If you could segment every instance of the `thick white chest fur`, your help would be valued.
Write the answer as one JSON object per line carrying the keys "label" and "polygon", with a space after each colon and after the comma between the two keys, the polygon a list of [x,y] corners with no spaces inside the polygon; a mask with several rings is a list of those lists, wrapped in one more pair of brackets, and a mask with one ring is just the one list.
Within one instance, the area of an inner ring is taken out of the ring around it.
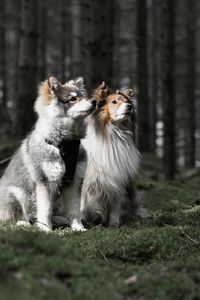
{"label": "thick white chest fur", "polygon": [[138,170],[140,159],[140,155],[134,143],[132,135],[130,131],[121,130],[117,127],[111,124],[110,124],[107,129],[106,135],[97,134],[94,129],[94,126],[88,126],[88,133],[86,138],[81,142],[86,149],[88,154],[88,166],[87,171],[92,172],[91,178],[98,177],[102,183],[104,182],[110,185],[115,185],[115,187],[118,182],[120,185],[126,184],[129,180],[134,178]]}

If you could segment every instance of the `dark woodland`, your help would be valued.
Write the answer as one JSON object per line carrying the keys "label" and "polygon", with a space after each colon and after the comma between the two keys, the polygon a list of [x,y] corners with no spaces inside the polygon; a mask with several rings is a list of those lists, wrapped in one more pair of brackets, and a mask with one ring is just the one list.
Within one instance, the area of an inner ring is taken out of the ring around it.
{"label": "dark woodland", "polygon": [[137,142],[142,153],[150,153],[162,159],[163,165],[162,169],[166,178],[173,179],[176,175],[199,167],[200,161],[199,137],[200,127],[199,119],[200,99],[200,59],[199,55],[200,47],[200,29],[198,17],[200,10],[200,3],[196,0],[161,0],[108,0],[95,1],[87,0],[47,0],[43,1],[35,0],[0,0],[0,134],[1,140],[14,137],[20,140],[31,128],[35,118],[32,107],[37,93],[38,84],[52,73],[62,81],[79,76],[84,76],[90,96],[95,87],[105,79],[112,88],[134,88],[137,92]]}
{"label": "dark woodland", "polygon": [[[134,89],[137,106],[137,127],[136,141],[142,155],[140,172],[133,183],[137,198],[141,198],[147,213],[146,218],[132,218],[119,226],[96,226],[84,232],[74,232],[66,226],[58,227],[48,234],[39,230],[36,223],[30,226],[18,225],[8,222],[0,221],[0,300],[163,300],[200,300],[200,119],[200,1],[196,0],[0,0],[0,177],[24,137],[33,128],[36,117],[33,108],[39,84],[50,75],[55,75],[62,83],[80,76],[84,77],[89,98],[94,90],[104,79],[112,89]],[[1,206],[1,210],[6,212],[7,207]],[[16,176],[11,172],[15,181]],[[112,182],[108,182],[109,189]],[[5,198],[1,193],[1,200]]]}

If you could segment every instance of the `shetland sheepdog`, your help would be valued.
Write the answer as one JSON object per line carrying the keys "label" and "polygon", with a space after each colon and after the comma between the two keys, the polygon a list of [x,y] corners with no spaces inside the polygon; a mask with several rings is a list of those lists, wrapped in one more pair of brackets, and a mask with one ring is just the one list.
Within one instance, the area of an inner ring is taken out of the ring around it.
{"label": "shetland sheepdog", "polygon": [[96,111],[89,117],[89,121],[86,138],[82,140],[82,144],[86,150],[88,158],[87,167],[82,187],[81,204],[81,208],[83,220],[90,220],[97,224],[99,223],[107,225],[119,225],[124,211],[130,216],[143,216],[145,212],[142,208],[139,199],[138,194],[134,185],[135,178],[137,174],[140,161],[140,154],[136,146],[135,141],[136,109],[133,97],[134,94],[132,89],[112,92],[107,86],[104,81],[94,92],[93,98],[97,103]]}

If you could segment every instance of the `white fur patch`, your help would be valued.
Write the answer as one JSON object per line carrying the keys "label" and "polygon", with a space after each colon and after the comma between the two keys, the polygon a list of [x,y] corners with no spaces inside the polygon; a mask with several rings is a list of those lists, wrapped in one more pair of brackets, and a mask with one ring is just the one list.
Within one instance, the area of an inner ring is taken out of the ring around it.
{"label": "white fur patch", "polygon": [[74,231],[85,231],[88,229],[84,228],[84,227],[80,220],[76,219],[73,219],[73,220],[70,225],[71,229]]}
{"label": "white fur patch", "polygon": [[34,168],[27,152],[27,147],[26,149],[27,141],[26,139],[22,144],[21,148],[22,152],[22,158],[27,169],[29,174],[33,180],[36,178],[36,174]]}
{"label": "white fur patch", "polygon": [[44,231],[51,231],[52,223],[51,225],[52,207],[52,201],[49,194],[48,189],[45,185],[41,184],[37,184],[36,187],[36,191],[37,211],[37,225],[39,228],[40,229]]}
{"label": "white fur patch", "polygon": [[82,100],[76,103],[68,110],[67,115],[73,118],[75,118],[81,115],[82,114],[84,115],[82,116],[89,114],[89,113],[93,108],[93,107],[92,103],[85,99],[82,99]]}
{"label": "white fur patch", "polygon": [[115,121],[120,121],[120,122],[127,119],[127,115],[126,115],[128,111],[128,106],[131,104],[127,103],[123,103],[118,109],[115,116],[113,116],[112,120]]}
{"label": "white fur patch", "polygon": [[19,221],[16,223],[18,226],[24,226],[28,227],[32,225],[28,222],[26,221],[21,221],[23,220]]}
{"label": "white fur patch", "polygon": [[93,179],[95,178],[109,187],[112,186],[117,188],[122,184],[127,183],[130,178],[133,179],[138,171],[140,159],[140,155],[133,141],[133,138],[130,132],[122,130],[115,126],[111,124],[109,126],[106,137],[102,135],[96,134],[94,127],[91,123],[88,127],[88,131],[87,138],[82,140],[82,144],[86,149],[88,153],[88,162],[89,166],[87,172],[90,172]]}
{"label": "white fur patch", "polygon": [[27,195],[26,197],[26,194],[21,188],[13,186],[10,186],[7,188],[9,192],[13,194],[15,198],[19,200],[20,202],[26,199]]}
{"label": "white fur patch", "polygon": [[65,170],[64,171],[64,166],[57,162],[43,162],[42,165],[43,172],[44,172],[49,181],[59,181],[60,179],[63,175]]}

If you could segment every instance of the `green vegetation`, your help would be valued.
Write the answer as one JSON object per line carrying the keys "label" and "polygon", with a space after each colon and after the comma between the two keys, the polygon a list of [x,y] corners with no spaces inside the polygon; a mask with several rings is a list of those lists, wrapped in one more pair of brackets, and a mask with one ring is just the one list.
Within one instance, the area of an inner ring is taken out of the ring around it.
{"label": "green vegetation", "polygon": [[29,300],[52,299],[77,299],[84,300],[117,299],[176,300],[191,299],[196,300],[200,298],[200,209],[198,197],[200,193],[199,187],[200,179],[196,179],[187,184],[152,181],[147,179],[143,182],[139,181],[138,186],[144,194],[146,205],[151,213],[152,217],[146,220],[138,220],[117,228],[108,228],[98,227],[83,233],[72,232],[68,229],[56,230],[50,234],[41,233],[33,226],[29,228],[5,224],[0,225],[0,299],[4,300],[11,299]]}

